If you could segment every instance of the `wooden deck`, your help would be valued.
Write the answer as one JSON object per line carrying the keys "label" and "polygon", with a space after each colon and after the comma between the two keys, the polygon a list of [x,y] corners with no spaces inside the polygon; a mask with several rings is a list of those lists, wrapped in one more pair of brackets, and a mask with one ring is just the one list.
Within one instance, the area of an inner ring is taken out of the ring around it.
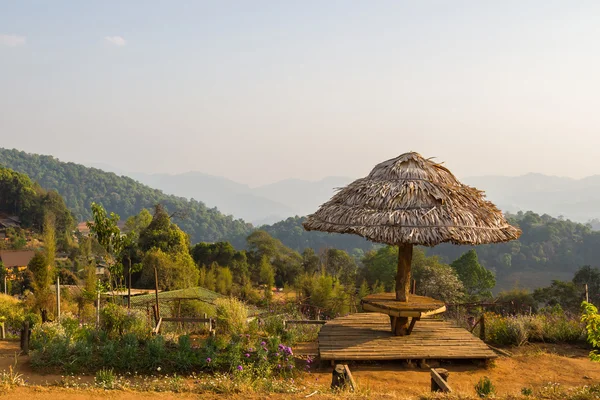
{"label": "wooden deck", "polygon": [[492,359],[498,356],[482,341],[464,329],[456,327],[450,323],[441,320],[425,319],[416,324],[412,335],[406,336],[394,336],[390,330],[390,321],[389,316],[378,313],[358,313],[330,321],[321,328],[318,338],[319,352],[321,360],[334,360],[339,361],[360,360],[364,361],[373,360],[450,359]]}

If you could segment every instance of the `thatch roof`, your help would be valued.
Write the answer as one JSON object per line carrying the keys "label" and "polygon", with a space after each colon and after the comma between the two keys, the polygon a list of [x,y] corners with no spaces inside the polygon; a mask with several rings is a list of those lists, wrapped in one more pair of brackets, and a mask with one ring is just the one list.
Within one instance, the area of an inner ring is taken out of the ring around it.
{"label": "thatch roof", "polygon": [[306,230],[315,230],[336,233],[350,233],[362,236],[372,241],[394,245],[404,243],[431,246],[444,242],[459,244],[478,244],[504,242],[516,239],[522,234],[519,229],[508,224],[500,210],[493,204],[486,200],[483,192],[463,184],[445,167],[414,152],[410,152],[378,164],[367,177],[355,181],[340,190],[314,214],[309,215],[303,225]]}

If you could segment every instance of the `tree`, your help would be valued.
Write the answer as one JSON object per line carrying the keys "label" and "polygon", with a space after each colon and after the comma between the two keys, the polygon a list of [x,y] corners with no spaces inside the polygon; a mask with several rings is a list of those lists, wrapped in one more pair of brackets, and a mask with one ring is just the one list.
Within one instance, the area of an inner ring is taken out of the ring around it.
{"label": "tree", "polygon": [[225,267],[218,267],[217,269],[216,284],[216,288],[219,293],[226,295],[230,295],[231,293],[233,282],[233,277],[229,268]]}
{"label": "tree", "polygon": [[326,271],[341,282],[345,287],[352,288],[356,286],[357,266],[353,259],[344,250],[331,249],[326,250],[325,263],[325,267]]}
{"label": "tree", "polygon": [[567,310],[574,313],[577,313],[583,297],[583,291],[581,287],[577,287],[573,282],[566,282],[557,280],[553,280],[550,286],[536,289],[533,294],[534,299],[545,306],[560,306],[563,310]]}
{"label": "tree", "polygon": [[35,296],[35,307],[41,311],[43,318],[45,318],[47,308],[51,307],[51,290],[50,288],[52,276],[47,261],[47,259],[43,253],[37,252],[28,264],[28,270],[33,274],[33,280],[32,284]]}
{"label": "tree", "polygon": [[477,253],[472,249],[465,253],[450,265],[456,272],[459,278],[462,282],[465,288],[466,293],[470,300],[478,300],[492,297],[491,289],[495,286],[495,278],[493,273],[482,266],[478,261]]}
{"label": "tree", "polygon": [[450,266],[443,264],[422,265],[417,270],[418,274],[415,280],[417,281],[416,288],[416,294],[431,297],[449,303],[455,303],[461,301],[464,296],[464,288],[463,284],[459,279],[455,271]]}
{"label": "tree", "polygon": [[56,253],[56,238],[55,217],[53,213],[49,212],[44,216],[43,233],[43,238],[45,253],[46,262],[51,276],[54,276],[55,272],[56,265],[55,261]]}
{"label": "tree", "polygon": [[592,267],[589,265],[585,265],[576,272],[572,281],[577,287],[584,288],[586,284],[588,287],[588,292],[589,302],[596,305],[600,305],[600,269],[597,267]]}
{"label": "tree", "polygon": [[266,256],[268,261],[275,268],[275,281],[278,286],[282,286],[287,283],[292,284],[302,271],[302,258],[300,254],[283,245],[281,241],[273,238],[265,231],[254,231],[247,239],[251,262],[258,267],[263,257]]}
{"label": "tree", "polygon": [[91,207],[93,216],[93,222],[87,224],[90,231],[105,252],[103,257],[110,275],[109,284],[111,289],[122,287],[123,277],[123,267],[121,261],[118,257],[123,249],[124,242],[117,224],[120,219],[118,215],[112,212],[108,216],[105,209],[100,205],[96,203],[92,203]]}
{"label": "tree", "polygon": [[302,266],[305,273],[312,274],[320,270],[320,259],[312,248],[306,248],[302,254]]}
{"label": "tree", "polygon": [[259,269],[260,280],[260,284],[265,285],[264,292],[265,299],[269,302],[272,298],[272,289],[275,282],[275,272],[273,266],[269,262],[266,256],[262,256]]}
{"label": "tree", "polygon": [[139,241],[140,247],[142,251],[146,252],[152,249],[159,249],[166,253],[189,253],[189,238],[176,224],[172,223],[169,215],[166,210],[160,203],[155,206],[155,212],[151,222],[147,227],[140,232]]}
{"label": "tree", "polygon": [[[362,261],[364,267],[362,271],[362,275],[370,286],[381,285],[385,288],[386,291],[392,291],[395,286],[395,278],[397,270],[398,256],[398,250],[396,246],[386,246],[376,250],[368,251]],[[415,252],[413,251],[413,257]]]}
{"label": "tree", "polygon": [[140,282],[143,287],[151,288],[155,286],[155,276],[154,272],[156,268],[158,279],[158,287],[162,290],[172,290],[183,289],[196,286],[199,278],[199,272],[189,254],[168,254],[159,249],[154,248],[147,253],[143,260],[142,277],[141,275]]}

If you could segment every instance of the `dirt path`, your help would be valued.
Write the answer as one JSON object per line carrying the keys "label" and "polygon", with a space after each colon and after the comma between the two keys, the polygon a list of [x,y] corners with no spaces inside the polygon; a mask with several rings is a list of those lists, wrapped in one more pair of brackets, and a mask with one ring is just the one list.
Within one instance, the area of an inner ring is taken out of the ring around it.
{"label": "dirt path", "polygon": [[[488,369],[469,363],[445,364],[441,366],[450,371],[449,383],[456,392],[466,394],[475,395],[474,386],[481,377],[488,376],[494,384],[499,395],[519,394],[524,386],[537,389],[556,382],[562,387],[582,386],[600,382],[600,363],[592,363],[587,358],[587,350],[573,346],[533,345],[511,350],[516,354],[511,358],[499,358]],[[430,373],[415,366],[411,367],[404,363],[382,363],[367,365],[351,365],[351,369],[360,389],[360,393],[367,398],[390,398],[394,399],[415,398],[429,391]],[[43,375],[33,371],[29,365],[27,357],[19,357],[17,369],[24,377],[30,387],[17,388],[2,396],[1,400],[31,400],[55,398],[71,400],[104,398],[129,400],[154,399],[197,399],[199,394],[187,393],[168,393],[67,389],[47,385],[55,385],[63,379],[58,375]],[[327,392],[331,379],[330,367],[303,375],[302,382],[307,388],[301,395],[291,395],[273,394],[269,395],[251,394],[221,396],[213,394],[202,394],[202,399],[221,398],[257,399],[268,398],[278,399],[289,398],[300,398],[317,390],[321,393],[310,398],[335,398],[330,395],[320,395]],[[0,371],[7,369],[14,361],[14,355],[18,348],[18,342],[0,342]],[[83,376],[81,382],[93,383],[93,377]]]}

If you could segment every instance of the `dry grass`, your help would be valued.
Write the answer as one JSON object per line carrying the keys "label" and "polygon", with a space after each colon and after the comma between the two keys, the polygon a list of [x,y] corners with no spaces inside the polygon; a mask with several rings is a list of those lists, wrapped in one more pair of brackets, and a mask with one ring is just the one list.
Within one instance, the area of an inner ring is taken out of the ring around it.
{"label": "dry grass", "polygon": [[402,243],[433,246],[443,242],[451,242],[457,244],[476,244],[504,242],[516,239],[522,234],[519,229],[508,224],[500,210],[485,198],[483,191],[463,184],[446,168],[416,153],[410,152],[378,164],[367,177],[356,180],[340,190],[314,214],[309,215],[304,225],[304,229],[338,233],[350,233],[362,236],[372,241],[394,245]]}

